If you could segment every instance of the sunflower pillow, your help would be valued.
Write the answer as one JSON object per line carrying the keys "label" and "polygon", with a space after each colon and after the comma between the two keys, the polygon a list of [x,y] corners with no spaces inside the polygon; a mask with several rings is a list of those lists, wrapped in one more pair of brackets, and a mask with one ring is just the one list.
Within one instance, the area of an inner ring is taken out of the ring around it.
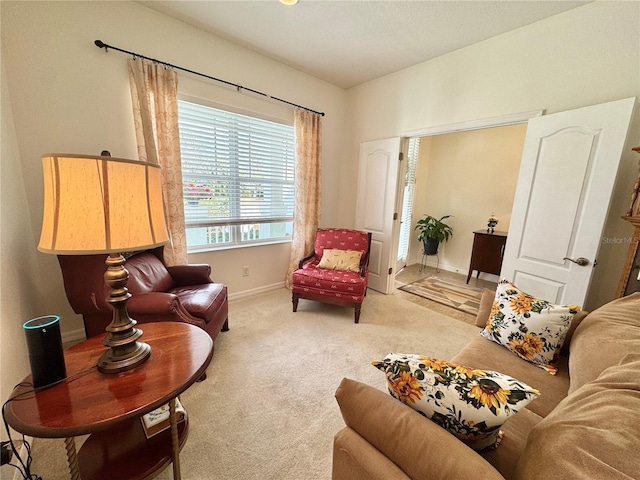
{"label": "sunflower pillow", "polygon": [[539,392],[526,384],[498,372],[470,368],[453,363],[413,354],[390,353],[381,361],[371,362],[374,366],[385,373],[389,392],[394,397],[447,430],[475,450],[480,450],[498,447],[503,435],[500,428],[505,421],[538,396]]}
{"label": "sunflower pillow", "polygon": [[581,308],[574,305],[556,305],[542,299],[530,295],[524,292],[507,280],[501,279],[497,287],[493,305],[486,325],[480,334],[488,339],[504,346],[518,356],[544,369],[554,376],[557,372],[557,365],[561,349],[574,316]]}

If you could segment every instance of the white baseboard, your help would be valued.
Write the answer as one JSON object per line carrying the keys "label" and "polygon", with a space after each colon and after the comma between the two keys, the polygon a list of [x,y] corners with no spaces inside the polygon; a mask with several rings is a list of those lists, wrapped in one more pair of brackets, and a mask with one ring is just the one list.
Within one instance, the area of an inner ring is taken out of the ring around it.
{"label": "white baseboard", "polygon": [[243,291],[239,292],[230,293],[227,300],[232,301],[253,296],[262,293],[279,289],[285,287],[285,282],[284,281],[273,284],[267,285],[253,289]]}
{"label": "white baseboard", "polygon": [[[426,266],[436,268],[436,267],[441,271],[445,271],[453,273],[457,273],[463,275],[468,275],[468,267],[462,267],[444,263],[437,263],[437,261],[433,256],[429,256],[426,261]],[[490,282],[498,283],[500,276],[483,272],[481,274],[482,280],[492,281]],[[411,259],[407,261],[407,265],[420,264],[421,260]],[[476,276],[478,271],[474,271],[472,276]]]}
{"label": "white baseboard", "polygon": [[[429,267],[436,268],[436,267],[440,270],[454,273],[467,274],[469,269],[463,269],[462,267],[445,263],[440,261],[434,256],[428,256],[425,261],[425,265]],[[416,259],[412,258],[407,260],[407,265],[420,264],[423,258]]]}
{"label": "white baseboard", "polygon": [[[285,287],[285,282],[283,281],[277,283],[239,292],[230,293],[227,300],[232,301],[253,296],[262,293],[279,289]],[[86,339],[85,333],[84,329],[77,329],[75,330],[69,331],[62,333],[62,341],[64,346],[70,345]]]}

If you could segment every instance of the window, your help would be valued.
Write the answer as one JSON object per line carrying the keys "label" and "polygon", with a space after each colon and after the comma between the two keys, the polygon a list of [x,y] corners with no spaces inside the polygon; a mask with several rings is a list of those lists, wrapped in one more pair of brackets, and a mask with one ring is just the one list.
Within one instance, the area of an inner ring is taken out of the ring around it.
{"label": "window", "polygon": [[278,123],[179,100],[179,121],[187,243],[190,250],[220,248],[285,240],[290,240],[292,231],[294,192],[294,127]]}
{"label": "window", "polygon": [[419,153],[420,143],[420,137],[413,137],[409,139],[408,153],[407,157],[408,161],[405,181],[400,231],[400,236],[397,260],[406,263],[408,255],[410,238],[413,230],[411,222],[413,211],[414,194],[416,179],[416,171]]}

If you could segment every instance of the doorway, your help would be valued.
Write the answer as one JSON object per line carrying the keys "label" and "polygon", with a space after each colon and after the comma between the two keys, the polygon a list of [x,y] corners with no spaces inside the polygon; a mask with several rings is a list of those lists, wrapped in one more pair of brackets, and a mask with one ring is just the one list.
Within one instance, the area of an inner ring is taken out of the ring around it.
{"label": "doorway", "polygon": [[407,156],[407,165],[404,182],[404,188],[402,204],[401,221],[398,246],[398,251],[395,271],[400,272],[407,264],[409,253],[409,249],[413,232],[413,204],[415,195],[416,177],[416,171],[420,147],[420,137],[409,138]]}
{"label": "doorway", "polygon": [[[426,266],[431,268],[426,275],[437,265],[441,271],[458,274],[464,279],[468,271],[474,232],[487,227],[487,220],[490,215],[497,215],[499,222],[497,229],[506,231],[508,228],[528,119],[543,113],[536,111],[518,115],[442,127],[421,131],[409,132],[409,146],[406,185],[399,245],[406,245],[406,252],[399,248],[397,273],[401,272],[401,267],[414,265],[423,261],[422,246],[418,241],[413,227],[419,219],[428,214],[438,218],[444,215],[452,215],[448,222],[454,228],[454,235],[447,243],[441,244],[437,257],[424,257]],[[498,281],[494,275],[482,274],[482,280]],[[411,145],[415,148],[415,166],[412,161]]]}

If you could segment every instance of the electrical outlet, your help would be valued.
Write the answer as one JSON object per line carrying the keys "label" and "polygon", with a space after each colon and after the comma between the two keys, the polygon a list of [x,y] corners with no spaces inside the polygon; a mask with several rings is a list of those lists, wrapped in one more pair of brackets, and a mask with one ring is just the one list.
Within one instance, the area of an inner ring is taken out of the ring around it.
{"label": "electrical outlet", "polygon": [[249,276],[249,267],[247,266],[243,266],[242,269],[242,276],[246,277]]}
{"label": "electrical outlet", "polygon": [[6,442],[2,442],[1,447],[1,461],[0,465],[3,465],[8,463],[11,461],[13,453],[10,446],[8,441]]}

